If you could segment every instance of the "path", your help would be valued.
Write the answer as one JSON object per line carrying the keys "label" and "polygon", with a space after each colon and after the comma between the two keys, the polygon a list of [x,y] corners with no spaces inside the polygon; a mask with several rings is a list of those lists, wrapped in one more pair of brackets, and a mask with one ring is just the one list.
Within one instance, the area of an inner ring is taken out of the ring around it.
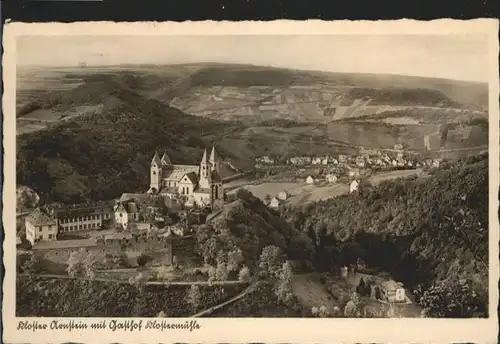
{"label": "path", "polygon": [[250,293],[254,291],[256,286],[257,286],[258,282],[254,282],[249,286],[242,292],[229,300],[226,301],[218,305],[209,308],[196,314],[191,316],[192,317],[203,317],[203,316],[212,314],[215,311],[220,309],[241,299]]}

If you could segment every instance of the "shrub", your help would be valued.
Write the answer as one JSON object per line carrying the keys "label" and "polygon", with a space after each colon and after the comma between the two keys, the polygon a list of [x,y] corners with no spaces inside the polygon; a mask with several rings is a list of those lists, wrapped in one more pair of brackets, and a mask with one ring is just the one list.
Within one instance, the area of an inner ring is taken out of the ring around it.
{"label": "shrub", "polygon": [[238,275],[238,278],[240,282],[248,282],[251,280],[251,276],[249,268],[247,266],[243,266]]}
{"label": "shrub", "polygon": [[152,257],[146,254],[141,254],[141,255],[137,257],[137,263],[140,267],[144,267],[145,265],[153,260]]}

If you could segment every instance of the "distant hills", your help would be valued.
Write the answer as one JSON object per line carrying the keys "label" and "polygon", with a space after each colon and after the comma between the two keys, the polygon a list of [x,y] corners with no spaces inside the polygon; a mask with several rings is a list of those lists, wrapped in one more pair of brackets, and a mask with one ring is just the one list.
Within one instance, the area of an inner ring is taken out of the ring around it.
{"label": "distant hills", "polygon": [[[166,148],[177,163],[197,163],[204,147],[216,143],[223,156],[241,170],[251,168],[256,157],[264,155],[284,156],[306,154],[355,154],[360,145],[375,148],[392,148],[395,143],[404,143],[410,149],[424,152],[426,139],[432,143],[432,150],[480,147],[487,144],[487,113],[482,110],[487,104],[487,86],[482,84],[446,80],[398,76],[312,72],[255,66],[212,64],[67,68],[21,72],[18,77],[17,131],[18,137],[17,172],[18,183],[32,188],[43,197],[61,201],[80,201],[84,198],[105,198],[114,197],[125,190],[147,189],[149,163],[154,150]],[[453,123],[445,143],[432,139],[441,132],[441,125]],[[228,167],[228,174],[236,172]]]}

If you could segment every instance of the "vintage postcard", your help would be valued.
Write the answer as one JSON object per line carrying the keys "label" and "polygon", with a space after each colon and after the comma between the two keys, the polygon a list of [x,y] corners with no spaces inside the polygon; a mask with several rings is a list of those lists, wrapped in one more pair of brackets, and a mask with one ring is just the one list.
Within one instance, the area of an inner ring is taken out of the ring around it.
{"label": "vintage postcard", "polygon": [[445,19],[434,21],[323,22],[319,21],[139,23],[7,24],[4,33],[4,165],[3,224],[5,230],[3,300],[4,342],[12,343],[294,342],[299,343],[366,342],[409,343],[461,342],[496,343],[498,328],[498,187],[499,181],[498,20],[455,21]]}

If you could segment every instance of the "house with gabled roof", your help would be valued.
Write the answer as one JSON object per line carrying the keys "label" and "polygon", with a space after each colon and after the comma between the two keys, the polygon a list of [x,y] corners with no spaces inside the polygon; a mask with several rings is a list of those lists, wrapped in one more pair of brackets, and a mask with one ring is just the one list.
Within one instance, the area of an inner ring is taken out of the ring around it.
{"label": "house with gabled roof", "polygon": [[45,210],[38,207],[25,217],[26,238],[33,246],[36,242],[45,241],[56,241],[58,232],[56,220],[51,216]]}
{"label": "house with gabled roof", "polygon": [[129,201],[125,202],[118,202],[114,207],[115,219],[115,223],[121,226],[125,229],[129,228],[128,227],[130,222],[139,221],[139,212],[138,205],[133,201]]}

